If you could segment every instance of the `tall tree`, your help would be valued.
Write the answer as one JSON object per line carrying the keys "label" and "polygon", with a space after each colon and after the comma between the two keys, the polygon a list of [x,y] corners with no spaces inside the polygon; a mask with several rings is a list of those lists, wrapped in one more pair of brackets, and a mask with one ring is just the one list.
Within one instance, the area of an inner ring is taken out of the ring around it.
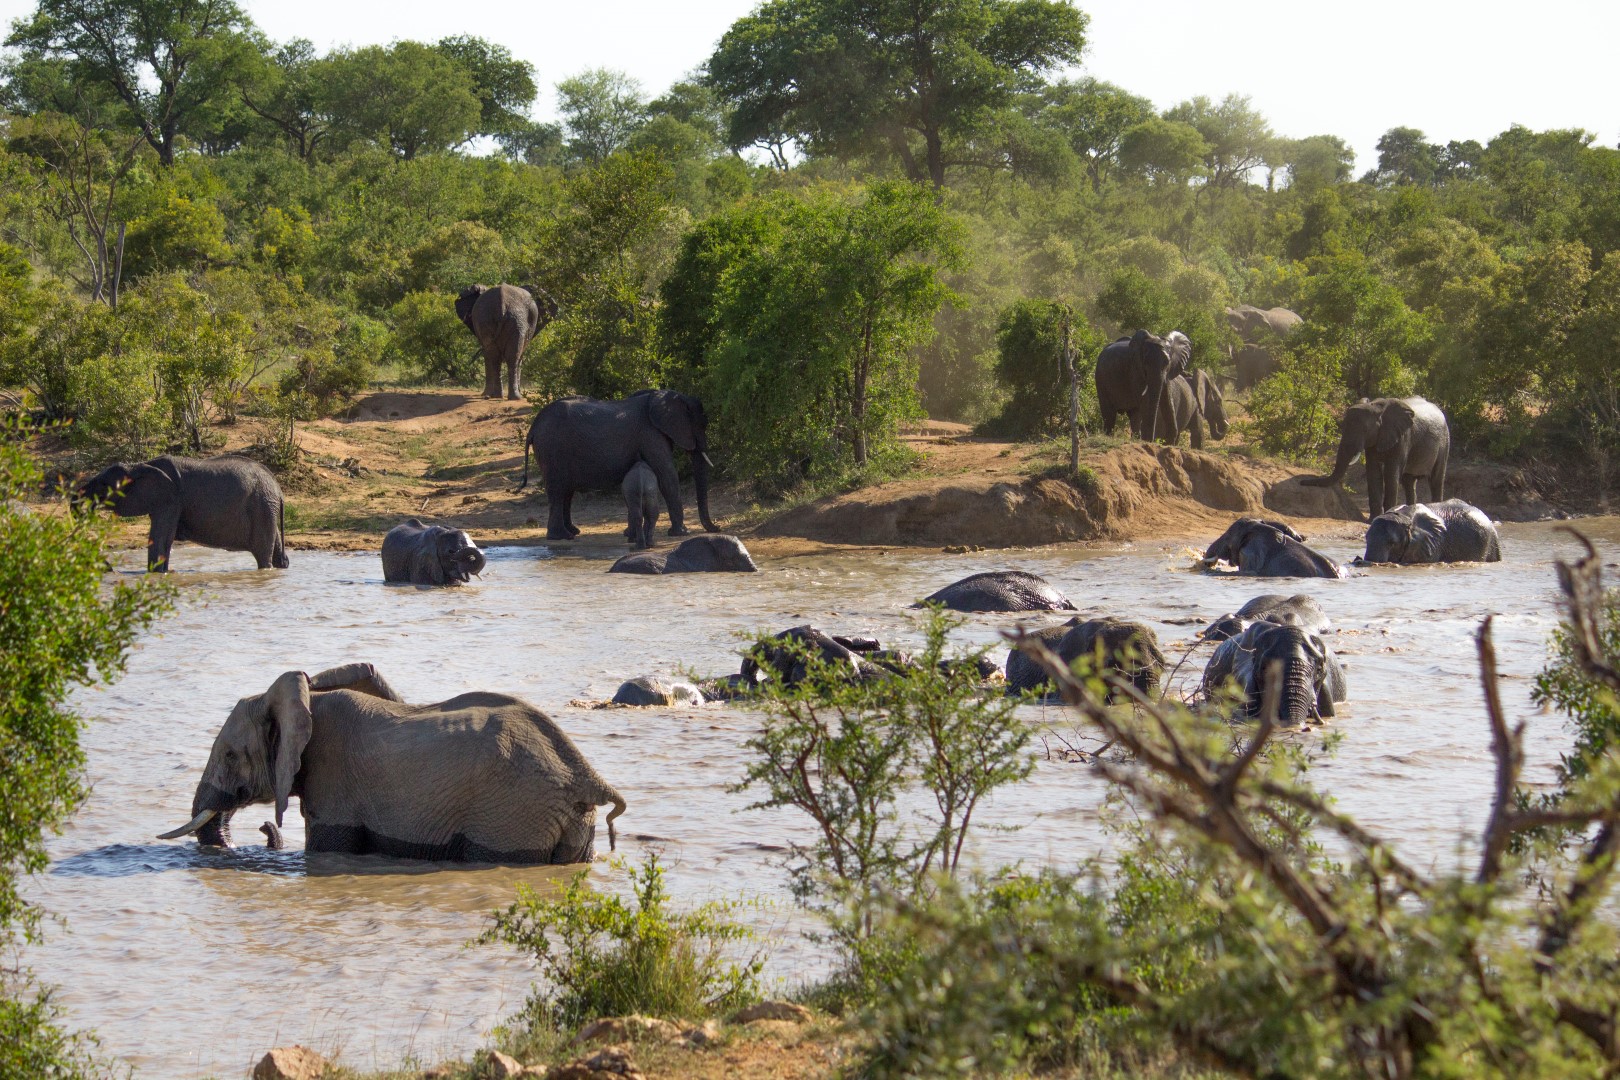
{"label": "tall tree", "polygon": [[594,164],[604,161],[613,153],[626,147],[631,137],[647,119],[648,107],[639,82],[624,73],[605,68],[588,70],[558,83],[556,88],[566,133],[565,148],[576,160]]}
{"label": "tall tree", "polygon": [[422,153],[459,146],[479,130],[482,108],[469,70],[431,47],[414,41],[399,41],[388,47],[372,46],[329,56],[325,92],[335,127],[390,147],[407,161]]}
{"label": "tall tree", "polygon": [[1211,186],[1229,187],[1246,178],[1251,170],[1264,164],[1275,138],[1268,122],[1252,105],[1249,96],[1229,94],[1217,104],[1204,96],[1198,96],[1165,112],[1165,119],[1189,124],[1197,130],[1207,143],[1204,159]]}
{"label": "tall tree", "polygon": [[479,134],[500,138],[525,133],[534,122],[527,115],[537,96],[534,68],[529,62],[515,59],[507,48],[476,37],[461,35],[442,39],[433,47],[440,53],[462,67],[471,77],[473,91],[480,103]]}
{"label": "tall tree", "polygon": [[173,164],[177,142],[191,118],[230,92],[230,87],[257,50],[249,19],[232,0],[42,0],[31,18],[17,21],[5,43],[21,50],[24,61],[64,60],[60,73],[70,82],[105,87],[124,107],[126,115],[167,166]]}
{"label": "tall tree", "polygon": [[1075,81],[1063,80],[1042,88],[1038,96],[1040,120],[1061,133],[1084,164],[1094,190],[1100,191],[1111,169],[1117,164],[1119,150],[1125,132],[1155,115],[1151,102],[1109,83],[1089,77]]}
{"label": "tall tree", "polygon": [[947,184],[947,141],[969,135],[987,113],[1009,107],[1017,90],[1029,88],[1039,74],[1077,60],[1084,42],[1086,16],[1063,0],[770,0],[733,25],[707,63],[710,79],[733,107],[729,137],[734,147],[797,140],[813,153],[863,153],[875,139],[900,161],[910,179],[930,181],[937,190]]}
{"label": "tall tree", "polygon": [[244,72],[238,84],[239,95],[248,109],[276,129],[303,160],[312,158],[317,147],[330,133],[331,123],[325,100],[329,64],[317,56],[313,44],[307,39],[295,38],[283,44],[272,53],[264,56]]}

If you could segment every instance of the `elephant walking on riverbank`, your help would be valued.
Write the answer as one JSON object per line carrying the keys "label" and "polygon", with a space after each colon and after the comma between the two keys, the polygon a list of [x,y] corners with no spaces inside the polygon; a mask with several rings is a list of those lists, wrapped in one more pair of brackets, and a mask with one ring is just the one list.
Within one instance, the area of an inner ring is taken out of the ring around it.
{"label": "elephant walking on riverbank", "polygon": [[1391,507],[1399,490],[1408,505],[1417,503],[1416,485],[1419,478],[1427,480],[1431,501],[1445,500],[1444,487],[1450,447],[1449,428],[1443,411],[1422,397],[1365,399],[1347,408],[1340,421],[1341,437],[1331,475],[1301,478],[1302,485],[1326,487],[1341,484],[1351,463],[1361,454],[1365,455],[1369,510],[1369,518],[1376,518]]}
{"label": "elephant walking on riverbank", "polygon": [[513,401],[521,398],[521,359],[526,346],[558,314],[558,304],[543,290],[503,284],[492,287],[474,284],[462,290],[454,305],[458,316],[478,340],[485,360],[484,398],[502,397],[502,368],[506,368],[506,396]]}
{"label": "elephant walking on riverbank", "polygon": [[625,799],[599,776],[566,734],[538,708],[504,694],[472,691],[433,705],[407,705],[371,664],[355,663],[309,676],[300,671],[285,672],[263,693],[240,699],[219,731],[193,799],[191,821],[159,839],[196,835],[200,844],[229,847],[231,816],[248,804],[273,802],[278,826],[292,796],[298,796],[306,827],[306,850],[437,860],[532,864],[588,862],[594,857],[596,806],[613,804],[606,818],[611,849],[615,843],[613,820],[626,809]]}
{"label": "elephant walking on riverbank", "polygon": [[1127,417],[1133,437],[1153,442],[1159,430],[1158,418],[1169,381],[1187,373],[1191,349],[1190,340],[1179,331],[1172,331],[1163,339],[1145,330],[1137,330],[1133,335],[1119,338],[1103,348],[1096,361],[1094,376],[1104,433],[1112,434],[1119,414]]}
{"label": "elephant walking on riverbank", "polygon": [[104,504],[120,517],[150,516],[147,569],[156,572],[168,571],[172,546],[177,541],[189,541],[212,547],[253,553],[258,569],[289,567],[284,535],[283,496],[274,476],[261,464],[247,457],[225,456],[206,460],[164,455],[143,463],[119,463],[107,467],[76,490],[72,501],[76,508],[88,503]]}

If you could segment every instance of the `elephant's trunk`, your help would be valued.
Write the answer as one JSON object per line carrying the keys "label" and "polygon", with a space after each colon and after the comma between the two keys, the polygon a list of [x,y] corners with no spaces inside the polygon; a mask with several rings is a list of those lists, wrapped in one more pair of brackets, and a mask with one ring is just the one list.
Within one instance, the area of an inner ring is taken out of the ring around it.
{"label": "elephant's trunk", "polygon": [[463,576],[463,580],[481,573],[486,565],[486,559],[484,554],[479,548],[466,548],[456,554],[456,563]]}
{"label": "elephant's trunk", "polygon": [[706,448],[700,445],[692,460],[699,519],[704,529],[711,533],[720,531],[711,518],[708,499],[709,491],[710,461],[706,453]]}
{"label": "elephant's trunk", "polygon": [[607,814],[606,819],[611,851],[616,850],[616,832],[614,824],[615,819],[625,811],[627,805],[624,799],[614,789],[608,788],[604,792],[612,803],[614,808]]}
{"label": "elephant's trunk", "polygon": [[1151,443],[1155,441],[1156,437],[1158,419],[1167,385],[1167,378],[1161,377],[1156,380],[1156,391],[1153,395],[1142,425],[1144,441]]}
{"label": "elephant's trunk", "polygon": [[1302,478],[1301,483],[1310,486],[1335,486],[1342,482],[1352,462],[1363,448],[1355,444],[1349,434],[1341,438],[1332,472],[1326,476]]}
{"label": "elephant's trunk", "polygon": [[1301,659],[1291,659],[1284,662],[1282,674],[1282,691],[1280,697],[1278,722],[1293,726],[1299,726],[1307,723],[1315,715],[1317,695],[1312,676],[1312,665]]}

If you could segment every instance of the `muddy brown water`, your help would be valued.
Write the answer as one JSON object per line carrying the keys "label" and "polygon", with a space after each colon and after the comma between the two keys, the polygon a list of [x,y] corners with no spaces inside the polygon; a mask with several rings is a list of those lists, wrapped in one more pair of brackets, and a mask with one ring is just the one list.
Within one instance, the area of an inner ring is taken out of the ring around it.
{"label": "muddy brown water", "polygon": [[[1173,660],[1204,623],[1263,591],[1313,592],[1338,628],[1331,642],[1347,662],[1352,697],[1336,722],[1344,743],[1316,775],[1347,809],[1423,864],[1449,866],[1487,812],[1492,778],[1472,638],[1481,617],[1493,612],[1506,701],[1513,715],[1529,720],[1529,779],[1545,782],[1569,739],[1559,716],[1535,712],[1528,696],[1556,618],[1553,559],[1577,554],[1575,542],[1546,523],[1503,526],[1504,563],[1440,568],[1376,568],[1344,582],[1238,579],[1190,572],[1191,544],[1160,542],[951,555],[914,549],[765,560],[760,574],[651,577],[603,573],[621,549],[494,548],[483,579],[449,592],[383,585],[377,555],[295,552],[288,572],[243,571],[245,556],[184,546],[176,550],[179,609],[143,639],[117,685],[81,694],[93,794],[67,831],[49,844],[53,862],[28,893],[65,922],[25,958],[58,992],[71,1024],[96,1030],[106,1051],[153,1077],[242,1076],[267,1047],[299,1040],[368,1067],[468,1053],[525,1000],[532,970],[521,958],[494,947],[464,948],[521,882],[546,888],[574,871],[555,868],[475,868],[303,854],[301,818],[289,810],[286,851],[265,852],[254,830],[271,808],[243,810],[235,824],[242,851],[216,854],[152,837],[183,822],[214,735],[237,697],[264,690],[280,672],[371,660],[409,701],[435,701],[473,688],[517,693],[553,714],[627,800],[618,855],[634,859],[657,846],[681,901],[740,895],[768,901],[744,916],[767,935],[773,978],[787,984],[824,964],[786,897],[782,848],[809,833],[788,811],[745,811],[749,796],[726,791],[742,773],[756,717],[733,707],[589,710],[570,700],[606,697],[633,675],[736,671],[739,632],[801,624],[915,642],[913,600],[974,571],[1013,567],[1043,574],[1087,612],[1136,616],[1154,625]],[[1043,758],[1031,780],[996,797],[982,818],[1022,829],[980,836],[978,864],[1070,865],[1108,845],[1098,817],[1104,786],[1086,767]],[[1620,517],[1581,521],[1612,565],[1620,555]],[[956,639],[990,643],[1012,617],[972,615]],[[1072,741],[1075,732],[1059,709],[1031,710],[1031,716]],[[623,872],[599,860],[590,873],[604,888],[623,883]],[[1343,561],[1357,553],[1347,541],[1321,546]],[[1182,672],[1196,680],[1207,646]]]}

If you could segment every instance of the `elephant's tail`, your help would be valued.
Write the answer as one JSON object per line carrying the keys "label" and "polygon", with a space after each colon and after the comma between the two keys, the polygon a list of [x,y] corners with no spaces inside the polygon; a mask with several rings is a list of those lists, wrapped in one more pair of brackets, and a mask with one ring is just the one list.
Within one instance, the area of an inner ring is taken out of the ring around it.
{"label": "elephant's tail", "polygon": [[532,442],[530,437],[527,433],[524,440],[524,469],[521,481],[517,488],[514,489],[514,493],[525,489],[528,483],[529,473],[529,459]]}
{"label": "elephant's tail", "polygon": [[276,535],[272,553],[272,567],[279,569],[287,569],[291,565],[286,550],[284,519],[284,503],[278,502],[277,511]]}

